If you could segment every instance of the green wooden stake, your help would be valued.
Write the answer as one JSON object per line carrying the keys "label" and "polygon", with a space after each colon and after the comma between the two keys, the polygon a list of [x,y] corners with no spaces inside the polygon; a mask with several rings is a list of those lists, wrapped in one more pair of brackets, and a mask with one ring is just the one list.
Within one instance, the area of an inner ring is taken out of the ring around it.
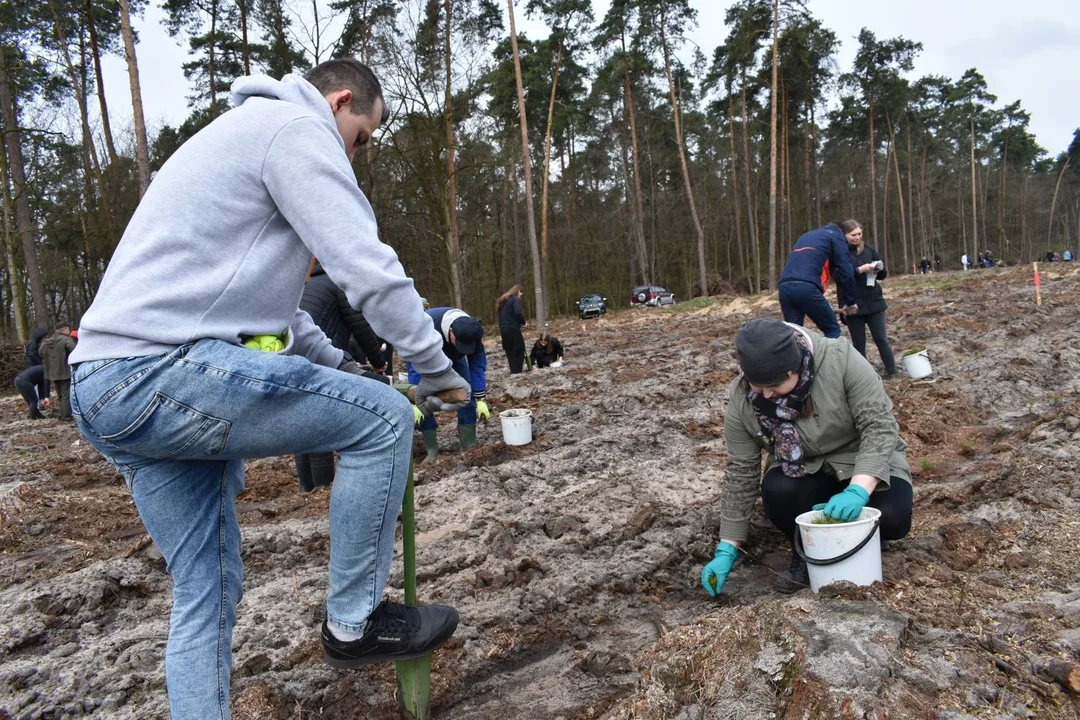
{"label": "green wooden stake", "polygon": [[[396,663],[397,689],[399,716],[405,720],[430,720],[430,675],[431,655],[423,657]],[[405,604],[416,605],[416,568],[414,482],[413,470],[411,463],[402,508],[403,551]]]}

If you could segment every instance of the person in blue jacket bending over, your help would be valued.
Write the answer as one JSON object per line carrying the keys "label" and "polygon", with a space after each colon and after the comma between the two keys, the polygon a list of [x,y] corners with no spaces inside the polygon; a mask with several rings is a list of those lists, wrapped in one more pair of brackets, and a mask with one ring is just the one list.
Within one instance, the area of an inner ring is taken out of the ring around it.
{"label": "person in blue jacket bending over", "polygon": [[[443,352],[452,362],[454,370],[470,384],[472,391],[471,402],[457,411],[457,431],[462,452],[476,445],[476,424],[478,416],[486,421],[491,415],[486,402],[486,355],[483,343],[483,329],[479,321],[460,309],[448,307],[438,307],[425,310],[443,339]],[[433,412],[425,416],[420,425],[427,453],[426,462],[434,461],[438,457],[437,422]],[[407,367],[410,383],[416,383],[421,377],[409,363]]]}
{"label": "person in blue jacket bending over", "polygon": [[836,277],[841,313],[848,315],[857,312],[854,275],[844,232],[837,223],[832,223],[806,233],[798,239],[779,279],[779,300],[785,321],[802,326],[806,316],[810,317],[827,338],[841,338],[841,331],[835,312],[823,293],[832,275]]}

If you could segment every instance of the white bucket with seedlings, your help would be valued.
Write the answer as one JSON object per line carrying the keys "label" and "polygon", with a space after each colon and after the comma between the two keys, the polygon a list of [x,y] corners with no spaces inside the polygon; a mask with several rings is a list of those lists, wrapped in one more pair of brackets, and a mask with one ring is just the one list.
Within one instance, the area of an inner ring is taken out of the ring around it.
{"label": "white bucket with seedlings", "polygon": [[866,586],[882,579],[882,570],[879,526],[881,513],[876,508],[864,507],[858,518],[850,522],[836,521],[816,510],[803,513],[796,517],[797,532],[794,538],[795,551],[806,561],[812,591],[817,592],[822,586],[841,581],[848,581],[858,586]]}
{"label": "white bucket with seedlings", "polygon": [[920,379],[929,376],[932,372],[931,364],[929,360],[928,353],[925,347],[917,347],[907,350],[903,355],[903,363],[905,371],[910,378],[915,379]]}
{"label": "white bucket with seedlings", "polygon": [[504,441],[508,445],[526,445],[532,441],[532,412],[527,409],[511,409],[500,412],[500,417]]}

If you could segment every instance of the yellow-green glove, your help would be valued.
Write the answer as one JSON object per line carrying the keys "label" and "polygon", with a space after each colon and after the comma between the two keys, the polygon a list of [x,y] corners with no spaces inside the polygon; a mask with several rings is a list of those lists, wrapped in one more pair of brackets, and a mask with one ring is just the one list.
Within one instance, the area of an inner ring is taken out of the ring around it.
{"label": "yellow-green glove", "polygon": [[414,413],[414,421],[416,426],[420,426],[420,425],[424,418],[424,414],[418,406],[414,405],[412,406]]}
{"label": "yellow-green glove", "polygon": [[244,345],[249,348],[265,352],[278,352],[286,348],[280,337],[271,335],[260,335],[254,336],[245,341]]}
{"label": "yellow-green glove", "polygon": [[478,420],[487,421],[490,417],[490,410],[485,400],[478,400],[476,404],[476,411]]}

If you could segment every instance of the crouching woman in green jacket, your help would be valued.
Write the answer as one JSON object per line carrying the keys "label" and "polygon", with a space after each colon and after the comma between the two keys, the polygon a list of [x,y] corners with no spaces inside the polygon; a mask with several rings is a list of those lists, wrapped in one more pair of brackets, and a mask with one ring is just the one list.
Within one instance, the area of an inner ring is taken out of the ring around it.
{"label": "crouching woman in green jacket", "polygon": [[[845,339],[829,339],[808,330],[771,319],[755,319],[743,324],[736,337],[736,347],[742,374],[730,386],[725,421],[725,437],[728,459],[721,499],[720,541],[713,560],[702,570],[702,586],[711,597],[719,594],[747,535],[759,490],[767,518],[791,540],[796,530],[795,517],[814,508],[838,520],[853,521],[867,504],[881,511],[880,528],[882,541],[903,538],[911,528],[912,506],[911,474],[890,399],[873,367]],[[809,585],[806,563],[793,552],[790,567],[778,576],[774,588],[788,594]],[[760,476],[762,452],[768,453],[764,476]]]}

